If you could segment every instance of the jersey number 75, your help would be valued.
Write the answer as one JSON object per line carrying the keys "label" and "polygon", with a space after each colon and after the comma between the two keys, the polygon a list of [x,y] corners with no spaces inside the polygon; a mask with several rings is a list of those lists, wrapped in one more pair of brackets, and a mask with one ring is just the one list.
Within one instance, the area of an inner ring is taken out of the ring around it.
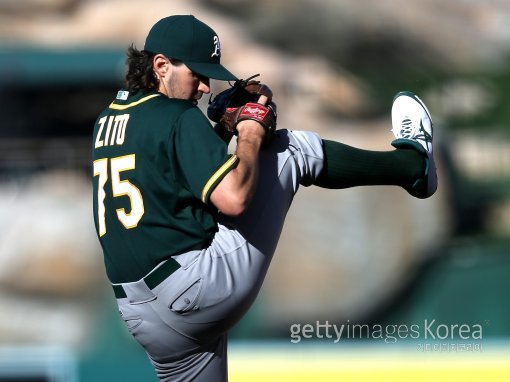
{"label": "jersey number 75", "polygon": [[116,210],[117,217],[126,229],[133,228],[137,226],[144,213],[144,205],[142,195],[139,189],[128,180],[121,180],[120,175],[123,171],[131,170],[135,169],[136,163],[136,158],[135,154],[122,156],[113,158],[106,158],[95,160],[93,164],[93,168],[94,176],[98,176],[97,204],[98,208],[97,212],[99,237],[106,234],[105,209],[105,197],[106,199],[105,187],[106,183],[110,178],[113,197],[127,196],[130,201],[131,208],[128,213],[123,207]]}

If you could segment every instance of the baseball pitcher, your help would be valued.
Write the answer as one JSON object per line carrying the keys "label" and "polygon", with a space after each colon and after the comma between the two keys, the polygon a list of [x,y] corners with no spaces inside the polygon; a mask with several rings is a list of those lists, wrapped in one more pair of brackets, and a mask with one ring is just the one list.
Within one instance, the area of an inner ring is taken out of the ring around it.
{"label": "baseball pitcher", "polygon": [[[93,134],[93,202],[95,226],[104,254],[105,267],[123,319],[129,331],[147,353],[161,381],[227,381],[227,332],[247,311],[259,292],[279,239],[287,212],[300,185],[338,189],[364,185],[393,185],[402,187],[415,197],[426,198],[436,192],[437,180],[432,147],[432,122],[428,111],[420,99],[410,92],[399,93],[394,100],[392,116],[395,149],[383,152],[369,151],[322,139],[314,132],[277,130],[277,112],[270,87],[253,79],[239,80],[222,65],[219,36],[206,24],[189,15],[166,17],[155,24],[148,34],[142,51],[132,46],[127,51],[128,70],[125,87],[97,118]],[[213,98],[206,117],[197,106],[198,99],[210,92],[210,79],[230,81],[234,86]],[[231,139],[237,140],[235,154],[229,155],[226,146]]]}

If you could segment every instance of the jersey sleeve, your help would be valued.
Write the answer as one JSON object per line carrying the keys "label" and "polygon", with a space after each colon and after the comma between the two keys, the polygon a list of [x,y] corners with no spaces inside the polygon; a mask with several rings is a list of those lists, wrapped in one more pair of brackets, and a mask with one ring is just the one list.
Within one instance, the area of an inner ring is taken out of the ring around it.
{"label": "jersey sleeve", "polygon": [[239,159],[234,155],[228,155],[227,146],[214,130],[207,119],[199,109],[195,107],[186,110],[176,122],[174,137],[171,141],[169,149],[176,153],[175,157],[183,181],[194,196],[207,204],[211,193],[226,175],[237,166]]}

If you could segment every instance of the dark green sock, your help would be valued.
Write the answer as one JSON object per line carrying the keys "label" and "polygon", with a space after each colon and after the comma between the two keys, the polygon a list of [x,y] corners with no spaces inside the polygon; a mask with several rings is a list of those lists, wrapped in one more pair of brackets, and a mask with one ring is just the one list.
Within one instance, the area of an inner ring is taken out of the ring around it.
{"label": "dark green sock", "polygon": [[424,175],[426,163],[425,157],[415,149],[399,149],[391,151],[373,151],[360,149],[333,141],[323,140],[325,160],[324,167],[314,184],[320,187],[332,189],[340,189],[358,186],[377,185],[396,185],[407,189],[413,185],[415,181]]}

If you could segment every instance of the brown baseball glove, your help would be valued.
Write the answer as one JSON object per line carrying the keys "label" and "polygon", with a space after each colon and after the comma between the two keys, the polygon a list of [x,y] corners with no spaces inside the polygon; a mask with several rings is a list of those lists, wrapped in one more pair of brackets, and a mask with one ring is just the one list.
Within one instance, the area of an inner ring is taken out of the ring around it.
{"label": "brown baseball glove", "polygon": [[[277,112],[276,105],[272,100],[273,95],[271,89],[266,85],[254,80],[255,75],[245,80],[237,80],[232,87],[216,95],[209,104],[207,112],[208,116],[211,120],[220,124],[228,131],[233,134],[237,135],[236,125],[241,121],[249,119],[259,122],[265,129],[268,137],[276,130]],[[258,103],[260,96],[264,96],[268,99],[266,105]]]}

